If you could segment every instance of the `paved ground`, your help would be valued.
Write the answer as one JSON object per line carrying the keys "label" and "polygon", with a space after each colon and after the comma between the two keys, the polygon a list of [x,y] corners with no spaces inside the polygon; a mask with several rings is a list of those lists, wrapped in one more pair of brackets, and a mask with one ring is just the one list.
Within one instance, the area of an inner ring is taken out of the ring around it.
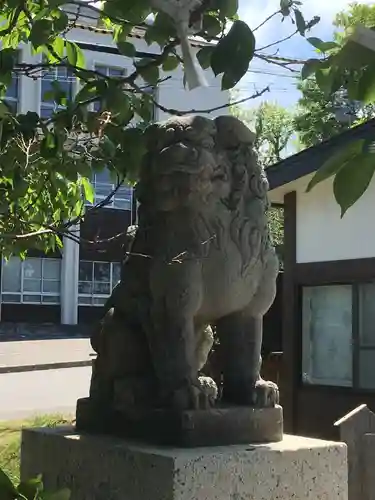
{"label": "paved ground", "polygon": [[55,370],[0,374],[0,420],[18,419],[43,413],[53,413],[74,414],[76,402],[78,398],[88,396],[91,367],[82,367],[80,368],[68,368]]}
{"label": "paved ground", "polygon": [[61,368],[64,364],[71,363],[79,364],[83,362],[90,363],[93,358],[94,353],[87,338],[72,338],[70,339],[32,340],[16,341],[0,342],[0,372],[9,371],[17,367],[21,369],[34,369],[41,365],[45,368],[49,365],[57,364],[56,368]]}

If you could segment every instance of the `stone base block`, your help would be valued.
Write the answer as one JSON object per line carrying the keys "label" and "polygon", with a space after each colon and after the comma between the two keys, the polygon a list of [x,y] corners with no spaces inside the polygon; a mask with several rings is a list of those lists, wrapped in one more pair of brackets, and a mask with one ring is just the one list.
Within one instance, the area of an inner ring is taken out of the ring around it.
{"label": "stone base block", "polygon": [[278,405],[271,408],[237,407],[220,407],[203,410],[193,410],[178,412],[163,410],[155,410],[134,414],[132,419],[129,414],[104,412],[93,404],[90,398],[84,398],[77,401],[76,425],[78,432],[88,432],[96,434],[110,434],[129,439],[135,439],[156,445],[166,446],[189,447],[227,445],[249,443],[264,443],[281,441],[283,437],[283,414],[282,407]]}
{"label": "stone base block", "polygon": [[72,492],[71,500],[252,500],[347,500],[347,461],[345,444],[286,435],[281,442],[263,445],[236,445],[221,447],[189,449],[153,447],[122,440],[118,438],[76,434],[73,428],[64,427],[53,429],[24,429],[22,436],[21,463],[22,480],[42,473],[47,488],[53,490],[68,486]]}

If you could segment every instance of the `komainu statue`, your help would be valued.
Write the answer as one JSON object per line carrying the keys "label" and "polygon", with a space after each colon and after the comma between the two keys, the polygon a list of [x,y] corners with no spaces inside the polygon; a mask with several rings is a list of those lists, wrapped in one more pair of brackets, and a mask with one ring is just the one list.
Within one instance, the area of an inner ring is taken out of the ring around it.
{"label": "komainu statue", "polygon": [[[247,441],[260,431],[259,440],[276,440],[282,432],[282,418],[277,385],[261,378],[262,319],[275,298],[278,261],[270,240],[266,215],[268,182],[253,150],[254,135],[241,121],[228,115],[212,119],[197,116],[171,119],[163,123],[152,125],[146,130],[147,150],[136,189],[138,203],[138,226],[129,228],[128,237],[129,243],[121,277],[106,305],[104,318],[92,337],[92,345],[97,354],[93,367],[90,396],[78,402],[77,429],[143,434],[149,426],[162,436],[163,425],[168,435],[180,425],[179,432],[189,434],[192,443],[204,444],[218,439],[218,443]],[[220,356],[219,376],[215,381],[205,374],[205,366],[214,342]],[[195,441],[191,436],[200,429],[202,434]],[[210,441],[207,429],[217,432]],[[220,428],[226,439],[218,438]],[[250,433],[252,419],[256,420]]]}

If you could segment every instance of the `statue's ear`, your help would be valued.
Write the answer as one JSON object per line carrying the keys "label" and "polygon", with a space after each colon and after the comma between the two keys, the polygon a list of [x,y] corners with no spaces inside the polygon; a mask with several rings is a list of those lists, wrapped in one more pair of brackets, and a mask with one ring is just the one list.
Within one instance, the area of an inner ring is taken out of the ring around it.
{"label": "statue's ear", "polygon": [[218,117],[214,120],[216,125],[217,133],[216,143],[223,149],[228,149],[232,150],[245,145],[251,147],[254,145],[256,136],[242,121],[235,117],[229,115],[227,116],[222,116]]}

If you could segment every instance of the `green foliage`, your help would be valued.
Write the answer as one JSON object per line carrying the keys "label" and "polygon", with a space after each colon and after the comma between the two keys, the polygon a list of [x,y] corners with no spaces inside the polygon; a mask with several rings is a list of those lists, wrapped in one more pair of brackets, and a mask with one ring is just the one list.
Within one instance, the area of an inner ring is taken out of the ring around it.
{"label": "green foliage", "polygon": [[298,89],[301,91],[302,95],[298,102],[298,106],[294,118],[294,127],[298,135],[301,142],[305,147],[309,147],[326,140],[350,127],[350,122],[341,122],[337,120],[335,112],[336,100],[335,96],[327,96],[317,83],[316,79],[308,79],[298,83]]}
{"label": "green foliage", "polygon": [[289,144],[293,135],[293,115],[286,109],[276,103],[267,101],[261,103],[257,108],[249,109],[234,107],[231,109],[233,114],[248,124],[249,127],[255,131],[256,136],[255,147],[260,161],[265,168],[277,162],[282,160],[285,151]]}
{"label": "green foliage", "polygon": [[[375,76],[373,66],[367,64],[367,51],[352,45],[345,46],[345,42],[352,32],[353,27],[360,23],[370,26],[375,26],[375,6],[364,5],[355,3],[350,5],[348,11],[341,12],[336,15],[334,23],[336,30],[334,34],[334,41],[324,42],[313,36],[307,39],[325,59],[311,59],[304,65],[298,87],[302,94],[298,107],[295,119],[295,128],[299,135],[301,142],[307,147],[328,139],[337,134],[357,124],[358,120],[368,119],[375,116],[375,108],[372,104],[375,96]],[[347,113],[346,120],[340,120],[336,114],[345,107]]]}
{"label": "green foliage", "polygon": [[64,489],[54,493],[45,492],[41,475],[27,481],[22,481],[16,486],[5,472],[0,467],[0,498],[3,500],[69,500],[71,495],[69,489]]}
{"label": "green foliage", "polygon": [[[179,44],[173,19],[164,13],[153,9],[151,0],[109,0],[97,4],[87,3],[86,7],[99,14],[99,25],[109,30],[121,54],[127,58],[133,70],[124,77],[108,77],[86,67],[84,53],[76,43],[66,39],[66,35],[79,21],[65,11],[61,0],[4,0],[1,11],[0,58],[0,252],[6,256],[12,253],[24,255],[30,247],[45,250],[53,250],[62,245],[62,236],[68,232],[70,226],[80,221],[85,214],[85,201],[93,202],[94,194],[90,181],[95,173],[107,168],[118,182],[135,182],[145,151],[143,131],[152,120],[154,108],[163,108],[145,88],[145,83],[155,88],[162,78],[162,71],[167,73],[176,69],[181,61],[176,49]],[[253,58],[257,56],[255,35],[251,28],[238,19],[238,0],[215,0],[204,3],[197,15],[201,17],[201,30],[198,34],[204,41],[215,41],[212,45],[203,44],[198,53],[198,59],[203,68],[211,68],[216,75],[221,75],[221,89],[232,89],[246,73]],[[37,79],[43,70],[53,66],[66,66],[79,82],[79,93],[71,100],[64,93],[55,81],[47,97],[59,106],[50,118],[44,119],[36,113],[15,114],[5,99],[8,86],[15,75],[29,75]],[[133,27],[143,25],[145,42],[158,44],[161,50],[156,56],[148,59],[139,59],[129,36]],[[305,21],[299,7],[301,2],[290,0],[280,0],[281,20],[291,17],[303,36],[312,24]],[[30,44],[34,53],[43,54],[43,63],[27,64],[17,62],[17,50],[21,44]],[[154,24],[144,22],[150,13],[154,14]],[[71,0],[70,5],[81,5],[79,0]],[[168,110],[179,115],[181,110]]]}
{"label": "green foliage", "polygon": [[[375,25],[375,5],[352,3],[347,11],[342,11],[336,15],[334,23],[336,30],[334,34],[334,42],[324,42],[314,39],[309,41],[321,52],[326,52],[323,59],[310,60],[304,66],[299,87],[302,92],[302,97],[299,102],[299,108],[295,121],[295,127],[304,146],[311,146],[357,124],[375,116],[375,79],[374,52],[354,41],[351,37],[359,23],[372,29]],[[338,152],[323,165],[309,184],[308,191],[318,183],[330,177],[334,176],[333,187],[335,197],[341,208],[342,216],[362,195],[369,185],[374,173],[374,157],[372,151],[359,140]],[[350,118],[345,121],[338,120],[336,114],[345,107]]]}

